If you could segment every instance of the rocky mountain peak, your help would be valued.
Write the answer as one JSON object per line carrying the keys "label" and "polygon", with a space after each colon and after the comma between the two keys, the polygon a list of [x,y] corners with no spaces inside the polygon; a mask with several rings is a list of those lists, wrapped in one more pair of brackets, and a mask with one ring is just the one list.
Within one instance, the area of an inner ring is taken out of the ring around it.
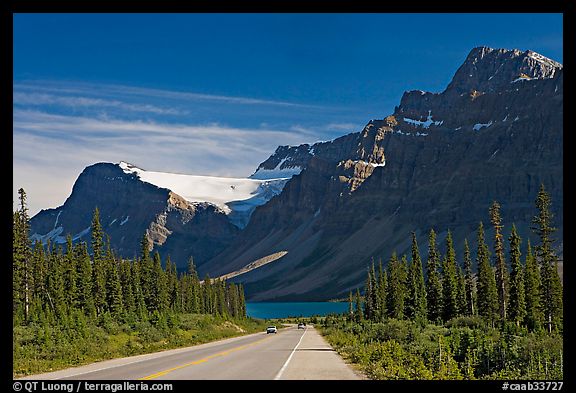
{"label": "rocky mountain peak", "polygon": [[495,49],[483,46],[472,49],[464,62],[456,72],[445,92],[461,94],[477,92],[477,94],[511,89],[513,83],[525,80],[551,78],[564,67],[559,63],[531,50],[523,51],[516,49],[511,50],[505,49]]}

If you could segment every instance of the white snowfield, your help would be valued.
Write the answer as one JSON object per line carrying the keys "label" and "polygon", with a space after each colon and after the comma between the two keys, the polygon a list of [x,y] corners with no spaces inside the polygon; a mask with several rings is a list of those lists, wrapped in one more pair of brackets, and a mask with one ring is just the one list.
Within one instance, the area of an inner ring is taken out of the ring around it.
{"label": "white snowfield", "polygon": [[242,212],[251,211],[257,206],[264,204],[275,195],[279,194],[288,180],[287,178],[267,179],[234,178],[178,174],[161,172],[147,171],[123,161],[118,164],[125,173],[135,173],[143,181],[162,188],[167,188],[192,203],[200,203],[207,202],[217,206],[227,215],[237,210]]}

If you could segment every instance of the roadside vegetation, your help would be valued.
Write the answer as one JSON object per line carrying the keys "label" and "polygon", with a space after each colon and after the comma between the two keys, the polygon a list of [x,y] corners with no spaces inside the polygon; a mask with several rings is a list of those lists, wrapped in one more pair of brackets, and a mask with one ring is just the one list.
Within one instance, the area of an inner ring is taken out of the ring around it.
{"label": "roadside vegetation", "polygon": [[91,243],[81,242],[74,244],[69,235],[65,244],[31,243],[25,191],[20,189],[19,209],[13,213],[13,262],[12,266],[13,312],[13,377],[50,371],[106,359],[134,355],[207,342],[223,338],[265,330],[265,321],[247,318],[243,287],[206,277],[200,282],[192,257],[188,263],[188,271],[179,275],[169,256],[164,264],[157,252],[150,256],[148,239],[144,234],[141,245],[141,255],[131,260],[118,257],[110,246],[110,241],[100,225],[98,208],[94,212],[91,229]]}
{"label": "roadside vegetation", "polygon": [[489,209],[490,222],[494,230],[492,254],[485,239],[483,222],[479,224],[477,234],[477,255],[474,267],[466,239],[462,261],[457,259],[450,231],[446,236],[446,254],[442,257],[437,248],[435,231],[430,231],[425,275],[416,238],[412,233],[411,262],[405,254],[400,258],[393,252],[385,270],[380,262],[377,270],[374,263],[369,267],[362,296],[359,288],[349,294],[349,311],[343,316],[328,316],[320,321],[319,328],[336,350],[351,362],[358,364],[370,378],[379,379],[563,379],[563,286],[558,273],[558,258],[554,252],[553,225],[549,196],[542,185],[536,200],[537,212],[533,220],[533,230],[539,241],[533,248],[528,240],[523,256],[521,251],[522,240],[512,224],[506,257],[499,204],[495,201]]}

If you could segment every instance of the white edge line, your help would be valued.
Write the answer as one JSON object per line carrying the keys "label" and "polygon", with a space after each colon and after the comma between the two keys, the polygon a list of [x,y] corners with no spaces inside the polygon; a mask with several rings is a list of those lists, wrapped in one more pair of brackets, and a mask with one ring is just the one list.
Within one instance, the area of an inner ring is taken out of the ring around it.
{"label": "white edge line", "polygon": [[307,326],[305,330],[305,331],[302,335],[297,345],[295,346],[290,355],[282,367],[274,378],[274,380],[279,380],[282,376],[289,363],[291,359],[301,342],[307,330]]}

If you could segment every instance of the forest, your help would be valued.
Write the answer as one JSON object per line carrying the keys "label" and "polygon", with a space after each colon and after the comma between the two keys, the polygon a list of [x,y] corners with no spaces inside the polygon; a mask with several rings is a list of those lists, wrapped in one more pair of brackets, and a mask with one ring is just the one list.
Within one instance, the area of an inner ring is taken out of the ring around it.
{"label": "forest", "polygon": [[157,252],[151,255],[147,235],[142,236],[140,255],[131,259],[120,258],[110,247],[110,240],[101,227],[98,207],[94,211],[91,227],[91,243],[75,242],[69,234],[65,244],[31,242],[29,218],[25,190],[19,189],[19,208],[13,212],[13,263],[12,267],[13,345],[14,375],[21,375],[120,356],[124,356],[208,341],[224,337],[263,329],[263,322],[247,318],[243,286],[208,277],[202,280],[198,277],[192,257],[188,262],[187,272],[179,274],[168,256],[164,264]]}
{"label": "forest", "polygon": [[349,309],[347,315],[328,317],[322,321],[322,331],[343,356],[360,366],[373,379],[563,379],[563,287],[558,271],[558,257],[555,252],[553,235],[554,231],[550,197],[542,184],[535,202],[537,212],[532,221],[537,244],[533,245],[528,241],[522,254],[522,240],[512,223],[509,239],[504,239],[500,205],[496,200],[489,208],[489,221],[494,229],[494,237],[488,246],[483,222],[478,224],[476,259],[472,262],[469,244],[465,239],[462,259],[457,259],[450,230],[446,237],[446,255],[439,255],[435,230],[429,231],[427,260],[424,267],[415,236],[412,232],[411,258],[392,253],[385,270],[380,259],[377,268],[374,262],[368,267],[366,280],[362,293],[359,287],[349,294]]}

